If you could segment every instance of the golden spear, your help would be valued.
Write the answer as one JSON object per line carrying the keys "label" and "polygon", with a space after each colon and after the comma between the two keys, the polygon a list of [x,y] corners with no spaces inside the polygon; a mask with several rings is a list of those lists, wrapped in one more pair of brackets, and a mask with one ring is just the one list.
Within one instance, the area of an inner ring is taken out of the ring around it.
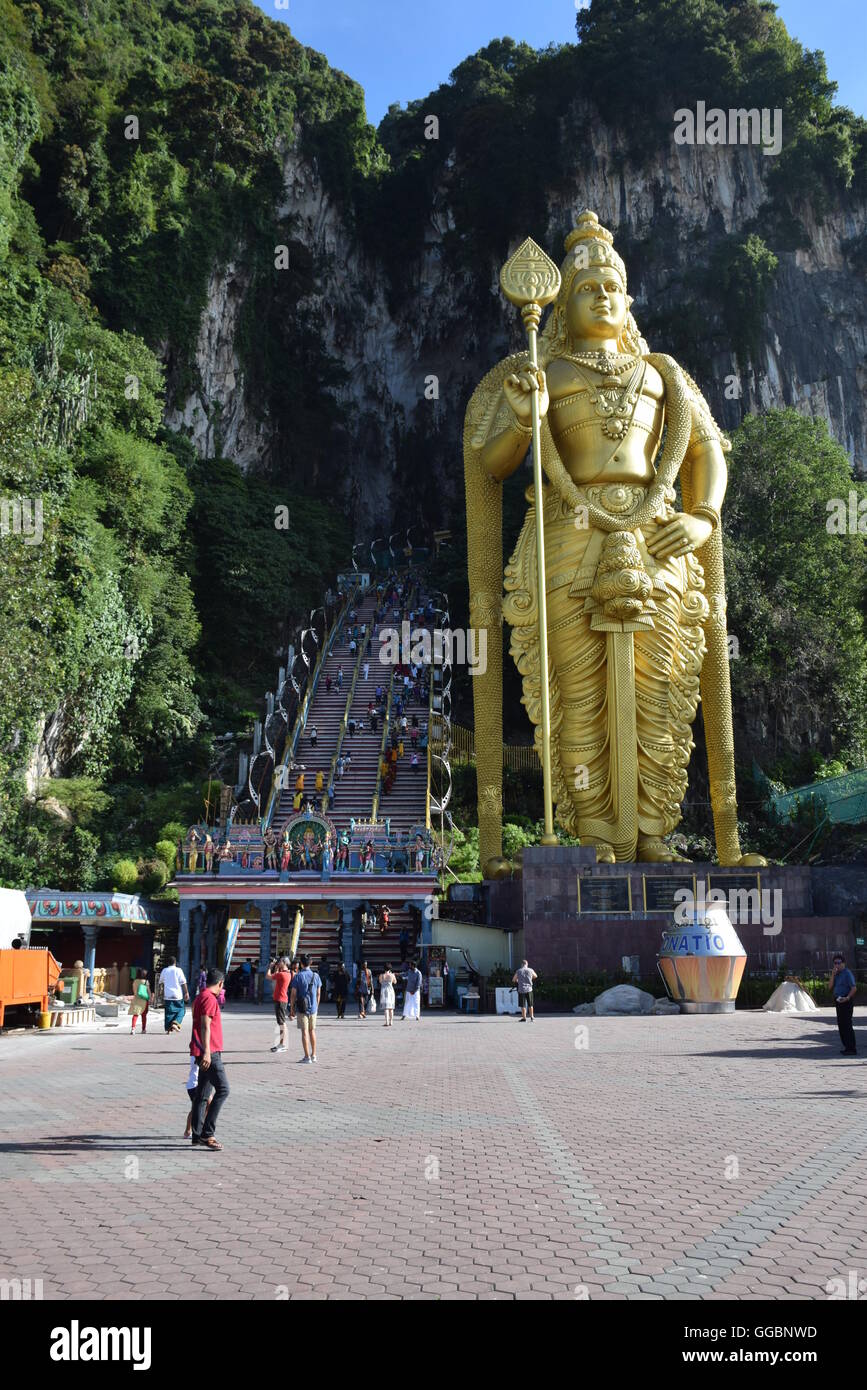
{"label": "golden spear", "polygon": [[[553,816],[547,619],[541,450],[541,427],[538,390],[535,386],[531,393],[532,444],[534,482],[540,662],[540,681],[544,816],[543,845],[558,844],[554,831]],[[501,269],[500,285],[509,301],[520,308],[523,323],[527,331],[530,366],[534,376],[538,373],[537,333],[543,308],[555,300],[560,290],[561,277],[557,266],[531,238],[527,238]]]}

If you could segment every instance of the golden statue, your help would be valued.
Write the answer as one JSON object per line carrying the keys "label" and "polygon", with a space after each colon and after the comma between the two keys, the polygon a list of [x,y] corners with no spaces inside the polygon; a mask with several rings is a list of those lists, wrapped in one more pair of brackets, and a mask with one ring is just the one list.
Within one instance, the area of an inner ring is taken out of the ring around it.
{"label": "golden statue", "polygon": [[[696,384],[670,357],[650,352],[630,312],[625,266],[594,212],[585,212],[568,238],[561,272],[533,242],[527,240],[502,271],[503,289],[523,309],[531,350],[505,358],[484,378],[469,401],[464,430],[471,624],[488,629],[487,671],[474,679],[481,863],[487,876],[509,868],[502,857],[502,618],[511,626],[511,651],[523,678],[523,694],[545,773],[546,843],[554,843],[552,801],[565,831],[596,847],[598,861],[670,862],[680,858],[664,840],[679,822],[699,695],[703,703],[717,853],[723,865],[764,864],[760,856],[742,855],[738,837],[720,511],[728,479],[724,455],[731,446],[716,425]],[[501,483],[522,464],[534,435],[537,490],[528,490],[529,511],[503,580]],[[542,305],[554,300],[553,310],[536,344]],[[543,526],[537,532],[537,495],[542,497]],[[541,654],[547,645],[547,681],[543,683]],[[678,482],[683,510],[675,509]]]}

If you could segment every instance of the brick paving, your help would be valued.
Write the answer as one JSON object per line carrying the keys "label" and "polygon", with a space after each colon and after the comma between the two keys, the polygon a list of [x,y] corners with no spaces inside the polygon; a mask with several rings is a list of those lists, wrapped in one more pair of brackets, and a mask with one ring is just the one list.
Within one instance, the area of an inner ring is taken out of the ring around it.
{"label": "brick paving", "polygon": [[[318,1066],[297,1066],[301,1040],[292,1028],[286,1055],[270,1055],[273,1021],[267,1009],[240,1005],[225,1012],[226,1062],[232,1092],[218,1124],[223,1154],[202,1153],[181,1139],[186,1109],[186,1034],[169,1039],[156,1024],[144,1039],[120,1027],[0,1038],[0,1278],[42,1279],[44,1298],[409,1299],[826,1299],[829,1280],[857,1281],[867,1297],[867,1119],[863,1060],[840,1057],[833,1014],[619,1019],[541,1017],[533,1026],[508,1018],[428,1016],[384,1030],[380,1019],[336,1021],[330,1008],[320,1023]],[[302,1224],[311,1238],[302,1250],[296,1236]]]}

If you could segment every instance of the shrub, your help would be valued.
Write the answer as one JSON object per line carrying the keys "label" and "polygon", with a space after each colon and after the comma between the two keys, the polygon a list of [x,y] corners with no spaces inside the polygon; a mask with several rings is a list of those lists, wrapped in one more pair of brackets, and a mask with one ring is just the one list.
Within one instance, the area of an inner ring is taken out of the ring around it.
{"label": "shrub", "polygon": [[143,861],[141,868],[141,889],[146,894],[152,894],[158,892],[166,885],[169,875],[168,867],[160,857]]}
{"label": "shrub", "polygon": [[128,893],[135,893],[139,886],[139,870],[136,862],[128,858],[121,858],[114,862],[111,876],[113,888],[117,891]]}
{"label": "shrub", "polygon": [[160,839],[155,846],[156,858],[163,862],[166,866],[170,874],[174,871],[175,867],[176,843],[167,839]]}
{"label": "shrub", "polygon": [[172,846],[172,864],[174,861],[174,849],[178,839],[184,840],[187,832],[188,826],[179,821],[170,821],[163,825],[159,831],[158,842],[171,842]]}

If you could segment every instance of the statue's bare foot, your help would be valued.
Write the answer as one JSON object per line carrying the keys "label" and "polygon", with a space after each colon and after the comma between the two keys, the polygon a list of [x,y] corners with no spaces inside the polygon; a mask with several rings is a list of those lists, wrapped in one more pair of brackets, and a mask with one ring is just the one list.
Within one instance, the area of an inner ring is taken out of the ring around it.
{"label": "statue's bare foot", "polygon": [[581,843],[591,844],[595,844],[597,863],[616,863],[616,858],[613,846],[606,842],[598,841],[594,842],[585,840]]}
{"label": "statue's bare foot", "polygon": [[736,867],[750,868],[757,867],[768,867],[768,861],[764,856],[754,853],[748,853],[743,855],[736,862]]}
{"label": "statue's bare foot", "polygon": [[679,854],[669,845],[660,839],[649,838],[640,841],[637,850],[638,862],[657,863],[691,862],[684,856]]}

